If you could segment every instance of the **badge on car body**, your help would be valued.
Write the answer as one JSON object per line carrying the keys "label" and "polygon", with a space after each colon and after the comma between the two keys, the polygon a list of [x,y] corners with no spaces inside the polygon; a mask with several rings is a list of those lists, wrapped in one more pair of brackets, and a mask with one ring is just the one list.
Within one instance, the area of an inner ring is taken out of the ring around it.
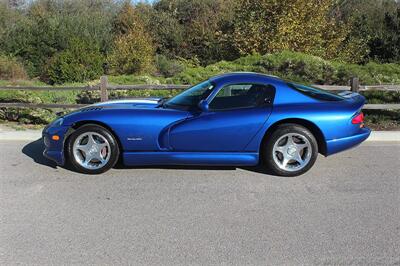
{"label": "badge on car body", "polygon": [[128,137],[127,140],[130,141],[141,141],[144,139],[141,137]]}

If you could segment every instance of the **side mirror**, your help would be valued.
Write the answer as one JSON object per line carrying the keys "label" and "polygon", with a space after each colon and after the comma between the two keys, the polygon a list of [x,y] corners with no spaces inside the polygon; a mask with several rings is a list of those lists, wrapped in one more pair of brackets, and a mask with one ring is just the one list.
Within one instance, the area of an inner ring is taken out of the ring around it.
{"label": "side mirror", "polygon": [[198,105],[198,107],[199,107],[201,111],[206,112],[208,112],[209,108],[208,102],[205,100],[201,100]]}

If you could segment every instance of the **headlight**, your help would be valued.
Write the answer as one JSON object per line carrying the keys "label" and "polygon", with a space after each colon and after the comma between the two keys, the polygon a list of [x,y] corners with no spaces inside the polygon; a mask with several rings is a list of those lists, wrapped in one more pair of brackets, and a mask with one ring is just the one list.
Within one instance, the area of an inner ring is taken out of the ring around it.
{"label": "headlight", "polygon": [[64,118],[60,117],[62,118],[59,118],[55,120],[50,124],[53,126],[61,126],[63,124]]}

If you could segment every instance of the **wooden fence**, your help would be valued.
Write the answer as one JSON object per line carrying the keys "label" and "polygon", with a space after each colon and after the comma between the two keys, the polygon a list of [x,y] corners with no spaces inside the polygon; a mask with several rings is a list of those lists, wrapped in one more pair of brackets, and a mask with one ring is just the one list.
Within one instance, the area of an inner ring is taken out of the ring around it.
{"label": "wooden fence", "polygon": [[[31,86],[22,87],[16,86],[6,86],[0,87],[0,90],[19,90],[42,91],[64,91],[68,90],[91,91],[100,90],[100,97],[102,102],[108,100],[108,90],[149,90],[147,89],[155,90],[182,90],[188,88],[188,85],[168,85],[170,84],[162,85],[115,85],[109,84],[107,76],[101,76],[99,85],[79,87],[64,87],[42,86],[35,87]],[[376,90],[385,91],[400,91],[400,85],[377,85],[367,86],[359,85],[358,78],[352,78],[350,81],[351,86],[313,85],[322,89],[331,91],[350,90],[355,92],[362,91]],[[0,103],[0,107],[34,108],[59,109],[75,109],[86,106],[85,104],[38,104],[17,102],[19,103]],[[363,109],[393,109],[400,110],[400,103],[398,104],[366,104]]]}

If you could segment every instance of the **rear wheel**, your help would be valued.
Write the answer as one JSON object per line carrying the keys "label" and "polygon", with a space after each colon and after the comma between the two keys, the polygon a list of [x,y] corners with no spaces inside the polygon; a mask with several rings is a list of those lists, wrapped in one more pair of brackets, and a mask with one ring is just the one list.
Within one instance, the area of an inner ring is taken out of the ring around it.
{"label": "rear wheel", "polygon": [[295,124],[283,124],[278,127],[264,143],[263,160],[266,165],[272,172],[274,174],[282,176],[297,176],[305,173],[312,167],[315,162],[318,155],[318,146],[314,136],[309,130],[302,126]]}
{"label": "rear wheel", "polygon": [[118,145],[113,135],[106,129],[97,125],[84,125],[72,133],[67,144],[68,157],[68,161],[72,166],[75,169],[80,172],[88,174],[97,174],[105,172],[114,166],[118,160],[119,156],[119,152]]}

